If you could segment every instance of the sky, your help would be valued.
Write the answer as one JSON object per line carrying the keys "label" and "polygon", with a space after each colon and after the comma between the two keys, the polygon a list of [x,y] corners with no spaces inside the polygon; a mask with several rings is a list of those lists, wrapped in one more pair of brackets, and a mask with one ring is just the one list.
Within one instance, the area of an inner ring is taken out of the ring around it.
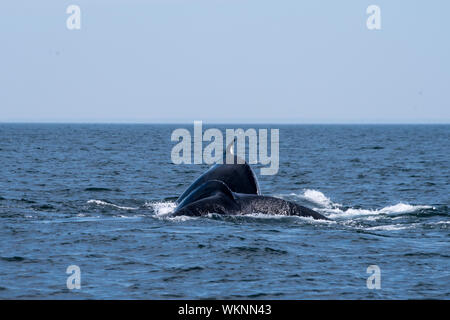
{"label": "sky", "polygon": [[[213,123],[450,123],[450,1],[362,0],[329,1],[267,0],[45,0],[5,0],[0,2],[0,122],[88,122],[187,123],[197,120]],[[369,5],[378,5],[381,10],[381,30],[369,30],[365,24],[368,17],[366,10]],[[78,5],[81,10],[81,30],[69,30],[65,24],[69,16],[65,11],[69,5]]]}

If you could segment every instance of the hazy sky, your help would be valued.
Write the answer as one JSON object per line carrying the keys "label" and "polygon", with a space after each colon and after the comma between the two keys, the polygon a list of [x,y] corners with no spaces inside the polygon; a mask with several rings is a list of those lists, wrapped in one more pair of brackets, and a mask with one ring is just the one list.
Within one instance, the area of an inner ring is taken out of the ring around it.
{"label": "hazy sky", "polygon": [[[47,0],[35,1],[5,0],[0,2],[0,122],[16,121],[109,122],[190,122],[194,120],[210,122],[364,123],[450,123],[450,1],[390,1],[244,0],[124,0],[120,1],[102,0]],[[71,3],[81,7],[81,30],[68,30],[66,26],[66,9]],[[373,3],[381,8],[381,30],[368,30],[366,8]]]}

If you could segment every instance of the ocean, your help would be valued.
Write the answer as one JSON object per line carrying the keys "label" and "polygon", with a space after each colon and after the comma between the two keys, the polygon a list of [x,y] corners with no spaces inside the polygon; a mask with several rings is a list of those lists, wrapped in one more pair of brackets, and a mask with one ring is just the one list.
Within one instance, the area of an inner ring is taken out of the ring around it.
{"label": "ocean", "polygon": [[[450,209],[450,125],[217,125],[224,133],[226,128],[278,128],[280,133],[280,161],[278,175],[259,175],[258,165],[254,166],[263,194],[283,198],[314,209],[332,220],[326,221],[254,213],[244,216],[170,217],[176,199],[194,179],[207,169],[207,165],[174,165],[171,160],[171,134],[176,127],[191,130],[193,125],[111,124],[3,124],[0,129],[0,299],[19,299],[450,299],[450,248],[449,241]],[[69,289],[67,268],[74,265],[79,268],[80,289]],[[368,266],[377,266],[378,288],[368,285],[373,274]]]}

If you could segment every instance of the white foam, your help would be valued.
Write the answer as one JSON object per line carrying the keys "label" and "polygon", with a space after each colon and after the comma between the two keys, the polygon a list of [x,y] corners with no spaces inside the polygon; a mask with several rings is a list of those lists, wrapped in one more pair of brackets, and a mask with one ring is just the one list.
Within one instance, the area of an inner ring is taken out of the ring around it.
{"label": "white foam", "polygon": [[378,218],[372,216],[387,214],[389,215],[411,213],[425,209],[435,209],[434,207],[422,205],[412,205],[400,202],[396,204],[379,209],[370,209],[354,208],[342,209],[342,204],[333,202],[331,199],[318,190],[311,189],[307,189],[301,194],[291,194],[291,196],[296,196],[300,198],[316,204],[318,207],[313,209],[325,215],[330,218],[350,218],[360,216],[367,216],[368,218],[373,220]]}
{"label": "white foam", "polygon": [[328,215],[329,218],[348,218],[360,216],[371,216],[383,214],[385,215],[402,214],[411,213],[415,212],[419,210],[428,209],[436,209],[432,206],[416,205],[411,205],[403,203],[398,203],[398,204],[390,206],[385,207],[380,209],[359,209],[351,208],[344,210],[337,208],[326,208],[322,209],[318,208],[317,210]]}
{"label": "white foam", "polygon": [[136,210],[139,208],[121,206],[116,205],[105,201],[92,199],[87,201],[88,204],[94,204],[104,206],[110,206],[118,209],[125,210]]}
{"label": "white foam", "polygon": [[316,210],[324,214],[329,218],[333,219],[334,218],[349,218],[357,216],[361,216],[372,215],[376,214],[376,212],[372,210],[366,209],[358,209],[350,208],[346,210],[343,210],[339,208],[313,208]]}
{"label": "white foam", "polygon": [[398,204],[391,206],[386,207],[380,210],[379,209],[379,213],[389,213],[387,214],[394,213],[411,213],[419,210],[428,209],[432,209],[434,210],[435,208],[430,206],[418,205],[416,206],[403,203],[398,203]]}
{"label": "white foam", "polygon": [[176,222],[183,222],[191,220],[195,220],[199,218],[200,217],[194,216],[173,216],[171,215],[174,211],[178,205],[174,202],[166,202],[160,201],[162,202],[149,202],[145,203],[145,206],[148,207],[152,208],[154,213],[154,217],[161,220],[164,220]]}
{"label": "white foam", "polygon": [[154,217],[158,219],[171,221],[178,222],[185,222],[185,221],[198,219],[198,217],[184,216],[174,216],[170,215],[175,211],[177,204],[174,202],[166,202],[160,201],[162,202],[146,202],[144,206],[148,207],[153,209],[154,215]]}
{"label": "white foam", "polygon": [[303,198],[309,201],[320,205],[324,207],[329,207],[333,206],[333,202],[321,192],[316,190],[308,189],[306,189],[303,194]]}
{"label": "white foam", "polygon": [[384,225],[366,228],[366,230],[374,230],[379,231],[377,230],[388,231],[394,231],[408,229],[409,229],[415,226],[411,225],[408,225],[395,224],[391,225]]}
{"label": "white foam", "polygon": [[168,215],[174,211],[176,207],[176,203],[174,202],[153,202],[149,203],[146,203],[145,206],[150,207],[152,208],[156,216],[164,216]]}
{"label": "white foam", "polygon": [[172,217],[165,217],[163,218],[171,221],[180,222],[185,222],[185,221],[198,219],[198,217],[184,216],[174,216]]}
{"label": "white foam", "polygon": [[[333,202],[331,199],[326,196],[321,192],[317,190],[311,189],[305,189],[303,193],[301,194],[291,193],[290,196],[294,196],[307,201],[315,204],[325,208],[333,208],[341,206],[341,204]],[[283,194],[279,196],[283,197]]]}
{"label": "white foam", "polygon": [[428,224],[435,225],[446,225],[450,224],[450,221],[448,221],[442,220],[444,221],[440,221],[431,223]]}
{"label": "white foam", "polygon": [[[306,222],[316,224],[318,223],[333,224],[337,222],[330,220],[315,219],[311,217],[297,216],[278,214],[268,214],[262,213],[255,212],[251,213],[243,214],[238,215],[228,216],[234,218],[247,217],[264,220],[268,220],[277,219],[275,220],[290,219],[296,221]],[[210,218],[218,214],[208,214],[207,216]]]}

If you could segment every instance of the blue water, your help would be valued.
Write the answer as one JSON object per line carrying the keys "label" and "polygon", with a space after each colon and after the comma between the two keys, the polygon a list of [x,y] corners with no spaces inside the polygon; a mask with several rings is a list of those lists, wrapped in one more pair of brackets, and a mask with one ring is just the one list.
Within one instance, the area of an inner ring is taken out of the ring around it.
{"label": "blue water", "polygon": [[[294,299],[450,298],[449,243],[450,125],[328,125],[266,126],[280,129],[280,170],[276,176],[259,176],[262,193],[298,202],[325,214],[333,222],[322,222],[304,218],[253,215],[233,217],[210,216],[201,218],[169,217],[176,197],[199,175],[206,169],[207,165],[173,165],[170,158],[172,130],[182,126],[192,131],[192,125],[89,125],[67,124],[0,124],[0,298],[65,299],[125,299],[227,298]],[[78,265],[81,270],[81,289],[69,290],[66,286],[68,265]],[[378,265],[381,271],[381,290],[367,289],[368,265]],[[230,125],[221,128],[249,127]]]}

